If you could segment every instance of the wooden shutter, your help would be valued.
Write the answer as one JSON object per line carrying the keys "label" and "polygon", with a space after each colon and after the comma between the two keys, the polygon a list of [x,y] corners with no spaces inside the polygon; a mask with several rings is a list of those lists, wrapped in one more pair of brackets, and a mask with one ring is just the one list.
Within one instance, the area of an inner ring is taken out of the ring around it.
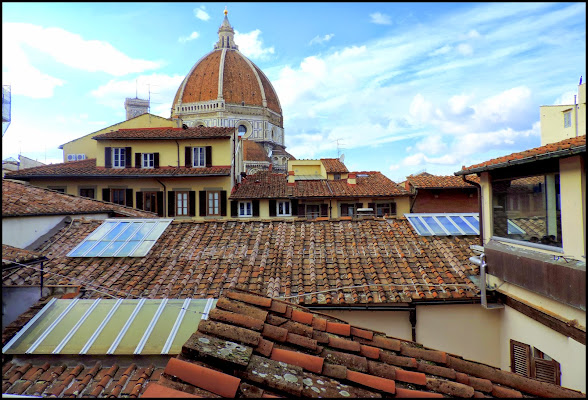
{"label": "wooden shutter", "polygon": [[207,168],[212,166],[212,146],[206,146],[205,149],[205,165]]}
{"label": "wooden shutter", "polygon": [[137,191],[136,194],[136,208],[142,210],[143,208],[143,192]]}
{"label": "wooden shutter", "polygon": [[112,166],[112,162],[111,147],[105,147],[105,167],[107,168],[111,168]]}
{"label": "wooden shutter", "polygon": [[270,199],[269,202],[269,216],[271,217],[276,216],[276,200],[272,199]]}
{"label": "wooden shutter", "polygon": [[135,153],[135,167],[137,168],[141,168],[142,166],[142,153]]}
{"label": "wooden shutter", "polygon": [[305,209],[305,205],[303,204],[299,204],[298,207],[298,216],[306,217]]}
{"label": "wooden shutter", "polygon": [[356,212],[357,214],[357,209],[361,208],[363,207],[363,203],[356,203]]}
{"label": "wooden shutter", "polygon": [[105,188],[103,189],[102,190],[102,200],[105,201],[110,202],[110,189],[106,188]]}
{"label": "wooden shutter", "polygon": [[126,189],[126,203],[125,205],[129,207],[133,207],[133,189]]}
{"label": "wooden shutter", "polygon": [[396,203],[395,202],[391,202],[390,205],[390,215],[396,215],[397,211],[396,207]]}
{"label": "wooden shutter", "polygon": [[191,168],[192,166],[192,148],[187,146],[185,148],[185,165],[187,168]]}
{"label": "wooden shutter", "polygon": [[253,201],[252,199],[252,216],[255,217],[259,217],[260,211],[260,204],[258,199],[254,199]]}
{"label": "wooden shutter", "polygon": [[156,193],[157,205],[157,214],[161,217],[165,216],[164,215],[164,195],[163,191],[160,191]]}
{"label": "wooden shutter", "polygon": [[292,199],[291,202],[291,212],[293,216],[297,216],[298,214],[298,200],[296,199]]}
{"label": "wooden shutter", "polygon": [[127,168],[131,168],[132,166],[132,148],[130,147],[125,147],[125,167]]}
{"label": "wooden shutter", "polygon": [[554,360],[548,360],[537,358],[533,358],[534,370],[535,374],[534,378],[540,381],[560,385],[560,367],[559,363]]}
{"label": "wooden shutter", "polygon": [[347,216],[348,214],[348,204],[344,203],[341,203],[340,208],[341,216]]}
{"label": "wooden shutter", "polygon": [[159,168],[159,153],[157,152],[155,153],[154,154],[154,168]]}
{"label": "wooden shutter", "polygon": [[220,215],[222,216],[226,216],[227,214],[227,192],[225,191],[220,191]]}
{"label": "wooden shutter", "polygon": [[238,201],[231,201],[230,204],[231,213],[231,217],[238,217]]}
{"label": "wooden shutter", "polygon": [[191,216],[195,216],[196,214],[196,198],[195,191],[189,191],[189,205],[188,203],[189,211],[189,215]]}
{"label": "wooden shutter", "polygon": [[175,191],[168,191],[168,217],[174,217],[175,215],[176,200],[175,195]]}
{"label": "wooden shutter", "polygon": [[523,376],[527,377],[531,377],[531,350],[529,345],[510,339],[510,343],[511,363],[511,371]]}
{"label": "wooden shutter", "polygon": [[202,216],[206,216],[207,206],[207,204],[206,199],[207,201],[206,191],[199,191],[199,215]]}
{"label": "wooden shutter", "polygon": [[321,204],[320,207],[320,216],[323,217],[328,217],[328,204]]}

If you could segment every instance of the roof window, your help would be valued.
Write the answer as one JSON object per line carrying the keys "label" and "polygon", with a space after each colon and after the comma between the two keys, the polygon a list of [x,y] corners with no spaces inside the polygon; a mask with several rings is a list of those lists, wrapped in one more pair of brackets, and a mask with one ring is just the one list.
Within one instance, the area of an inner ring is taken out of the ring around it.
{"label": "roof window", "polygon": [[[451,235],[456,236],[475,235],[479,235],[479,217],[478,213],[406,213],[405,216],[420,236],[447,236]],[[524,234],[523,230],[509,219],[508,224],[509,233],[518,234]]]}
{"label": "roof window", "polygon": [[166,228],[171,223],[172,219],[108,219],[71,251],[66,255],[69,257],[142,257],[146,255]]}

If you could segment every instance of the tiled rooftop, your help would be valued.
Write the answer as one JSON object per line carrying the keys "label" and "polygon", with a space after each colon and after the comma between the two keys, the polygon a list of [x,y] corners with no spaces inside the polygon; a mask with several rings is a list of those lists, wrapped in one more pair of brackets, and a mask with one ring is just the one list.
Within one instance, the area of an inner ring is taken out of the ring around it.
{"label": "tiled rooftop", "polygon": [[[433,175],[425,172],[417,175],[411,175],[406,178],[409,184],[418,189],[432,189],[455,188],[474,188],[474,186],[468,183],[464,182],[461,176],[443,176]],[[479,183],[480,179],[475,175],[465,177],[469,180]]]}
{"label": "tiled rooftop", "polygon": [[2,265],[3,267],[11,265],[15,263],[29,263],[44,260],[45,258],[41,253],[34,251],[27,250],[19,248],[4,244],[2,244]]}
{"label": "tiled rooftop", "polygon": [[567,155],[575,154],[581,152],[586,152],[586,135],[563,140],[559,142],[549,144],[539,147],[497,158],[467,167],[463,166],[461,171],[455,172],[455,175],[461,175],[474,173],[507,166],[514,162],[523,162],[526,160],[530,162],[540,158],[547,158],[553,156],[561,157]]}
{"label": "tiled rooftop", "polygon": [[122,177],[126,178],[131,177],[144,177],[161,176],[165,177],[178,176],[203,176],[230,175],[230,166],[217,166],[206,168],[167,167],[153,168],[105,168],[96,166],[96,159],[87,159],[85,160],[54,164],[24,169],[6,174],[6,178],[21,179],[25,179],[35,177]]}
{"label": "tiled rooftop", "polygon": [[345,173],[349,172],[346,166],[338,159],[323,158],[321,161],[323,164],[325,168],[327,173]]}
{"label": "tiled rooftop", "polygon": [[121,129],[111,132],[104,133],[93,137],[96,140],[113,140],[117,139],[121,140],[150,139],[200,139],[223,138],[229,138],[234,134],[235,128],[215,127],[192,127],[186,128],[156,127],[154,128],[145,128]]}
{"label": "tiled rooftop", "polygon": [[356,185],[349,185],[346,179],[338,180],[297,180],[293,186],[288,186],[286,175],[267,171],[263,171],[247,176],[236,188],[229,198],[234,199],[269,198],[338,197],[354,197],[365,196],[376,197],[409,195],[409,193],[379,172],[375,171],[357,172]]}
{"label": "tiled rooftop", "polygon": [[[291,298],[301,304],[381,304],[442,299],[472,299],[479,296],[479,290],[468,276],[478,274],[478,269],[467,260],[474,255],[468,246],[478,243],[478,236],[446,237],[426,237],[418,235],[405,218],[334,221],[240,221],[230,220],[199,222],[191,221],[173,221],[145,257],[89,258],[65,257],[71,250],[100,225],[98,221],[74,221],[70,227],[56,233],[44,252],[49,260],[44,263],[44,280],[47,285],[86,284],[85,298],[97,298],[103,294],[91,290],[96,286],[112,295],[154,298],[217,298],[227,289],[240,288],[278,297]],[[39,275],[24,269],[3,272],[3,285],[39,285]]]}
{"label": "tiled rooftop", "polygon": [[137,364],[123,365],[112,358],[109,364],[99,362],[82,364],[73,359],[70,366],[58,361],[52,362],[12,360],[3,364],[3,393],[67,397],[137,397],[174,397],[187,396],[213,398],[285,397],[309,398],[322,397],[365,398],[410,397],[586,397],[583,393],[531,379],[409,341],[396,338],[325,315],[294,304],[248,292],[232,290],[225,293],[210,312],[208,320],[201,321],[196,332],[185,342],[179,355],[156,366],[152,364],[141,368]]}
{"label": "tiled rooftop", "polygon": [[[156,218],[157,214],[107,202],[60,193],[53,190],[36,187],[25,183],[3,179],[2,184],[2,217],[9,217],[47,215],[72,215],[102,213],[108,213],[125,217]],[[29,171],[30,169],[18,171],[20,172]]]}

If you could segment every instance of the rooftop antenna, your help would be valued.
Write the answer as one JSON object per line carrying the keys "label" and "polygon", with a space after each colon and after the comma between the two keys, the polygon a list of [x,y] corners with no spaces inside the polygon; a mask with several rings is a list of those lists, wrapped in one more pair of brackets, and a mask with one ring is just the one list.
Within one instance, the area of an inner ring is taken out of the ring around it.
{"label": "rooftop antenna", "polygon": [[342,146],[340,146],[340,143],[341,139],[337,139],[331,142],[337,142],[337,157],[338,159],[341,155],[341,149],[345,148]]}
{"label": "rooftop antenna", "polygon": [[138,96],[138,79],[136,79],[136,97],[135,97],[137,100]]}

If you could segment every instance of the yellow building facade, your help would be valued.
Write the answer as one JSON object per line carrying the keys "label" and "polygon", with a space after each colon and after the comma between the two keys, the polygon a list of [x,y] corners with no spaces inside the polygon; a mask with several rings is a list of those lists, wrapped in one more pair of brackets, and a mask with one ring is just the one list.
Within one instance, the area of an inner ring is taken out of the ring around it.
{"label": "yellow building facade", "polygon": [[580,136],[586,133],[586,83],[578,85],[578,93],[574,97],[575,101],[574,104],[544,106],[540,107],[541,141],[541,145],[557,142],[564,139]]}

